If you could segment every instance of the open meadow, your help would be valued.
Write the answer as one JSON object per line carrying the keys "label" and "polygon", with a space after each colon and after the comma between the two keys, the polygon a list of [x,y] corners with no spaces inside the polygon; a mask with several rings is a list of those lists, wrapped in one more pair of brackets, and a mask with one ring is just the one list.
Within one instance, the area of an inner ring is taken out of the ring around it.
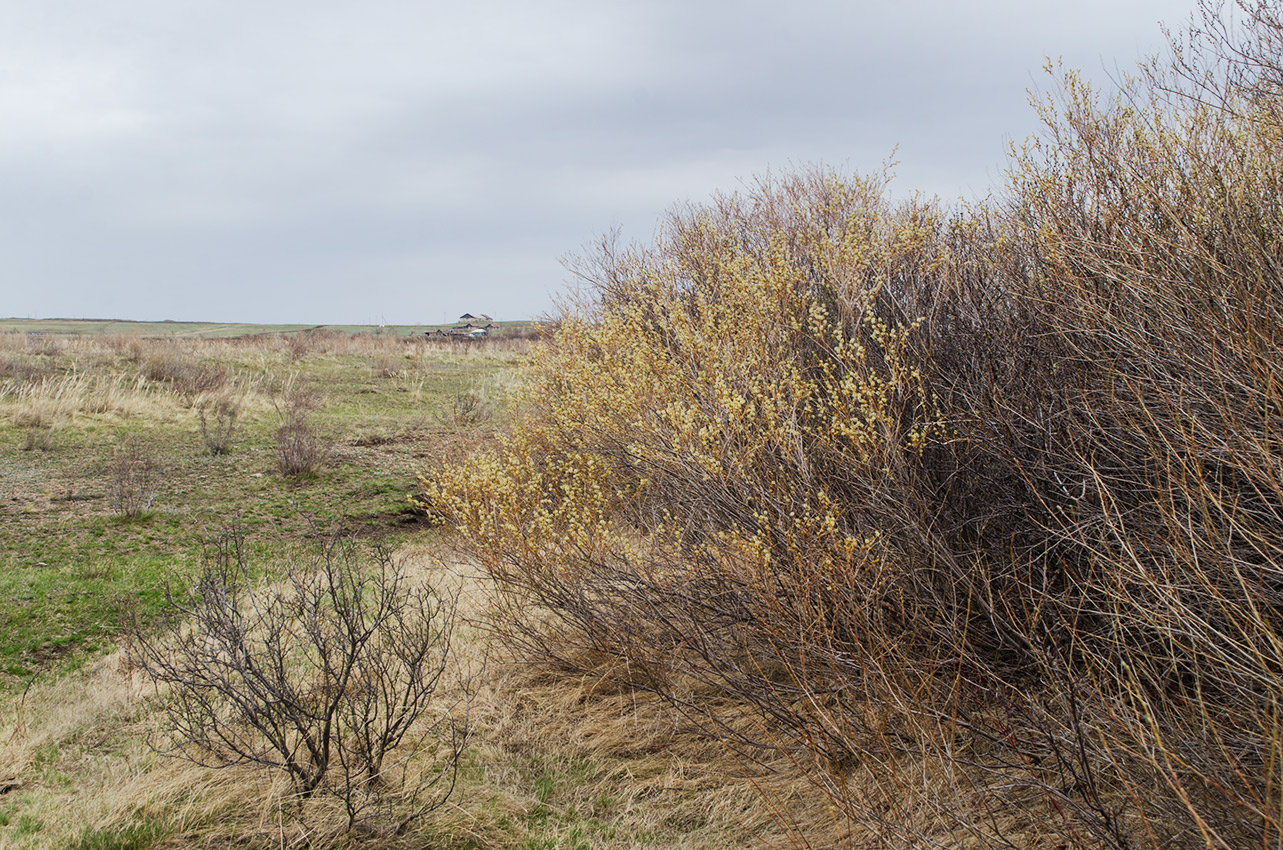
{"label": "open meadow", "polygon": [[[521,352],[496,341],[487,348],[436,346],[390,337],[356,337],[333,333],[240,340],[161,340],[116,336],[0,335],[0,445],[6,494],[0,509],[0,614],[3,624],[0,662],[11,686],[34,673],[86,658],[118,632],[126,616],[155,612],[163,579],[199,555],[202,542],[232,523],[243,527],[259,558],[288,553],[315,535],[343,531],[363,536],[402,535],[420,521],[409,501],[417,470],[464,449],[491,425]],[[291,444],[279,444],[277,434],[288,424]]]}
{"label": "open meadow", "polygon": [[[411,501],[420,471],[461,461],[500,425],[530,343],[521,339],[455,344],[328,332],[225,339],[215,328],[210,339],[18,332],[0,335],[0,754],[0,847],[344,846],[369,833],[383,846],[488,847],[728,847],[777,828],[752,785],[728,778],[738,771],[709,740],[682,739],[671,711],[655,700],[583,676],[554,676],[513,665],[490,637],[492,587]],[[391,836],[371,825],[355,831],[333,795],[300,804],[282,773],[259,763],[215,769],[161,754],[175,739],[164,701],[127,647],[132,630],[157,635],[172,604],[165,591],[182,594],[222,535],[237,529],[254,587],[275,587],[294,567],[311,565],[336,533],[356,542],[355,556],[372,565],[377,547],[390,552],[410,583],[460,594],[450,666],[425,715],[465,719],[469,735],[447,804]]]}

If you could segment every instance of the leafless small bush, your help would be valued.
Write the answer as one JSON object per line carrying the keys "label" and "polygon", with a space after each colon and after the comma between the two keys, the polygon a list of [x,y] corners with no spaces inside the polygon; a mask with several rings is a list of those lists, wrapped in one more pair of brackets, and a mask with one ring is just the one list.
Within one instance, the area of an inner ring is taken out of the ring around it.
{"label": "leafless small bush", "polygon": [[349,825],[393,833],[445,802],[451,791],[468,732],[466,716],[433,705],[448,671],[457,600],[428,586],[412,585],[401,562],[379,550],[373,570],[362,567],[352,542],[333,538],[312,565],[291,568],[283,582],[268,588],[252,580],[242,535],[228,532],[211,545],[187,587],[169,590],[171,621],[157,633],[137,630],[131,651],[134,661],[167,691],[161,705],[174,741],[165,751],[215,769],[250,762],[287,774],[300,801],[324,793],[343,802]]}
{"label": "leafless small bush", "polygon": [[456,393],[451,399],[451,406],[449,412],[450,423],[457,426],[471,426],[480,424],[490,420],[494,413],[494,404],[482,391],[475,389],[469,389]]}
{"label": "leafless small bush", "polygon": [[126,362],[136,364],[142,363],[145,355],[145,343],[139,336],[118,334],[104,338],[104,342],[108,348],[120,357]]}
{"label": "leafless small bush", "polygon": [[241,410],[241,403],[239,399],[228,395],[220,395],[212,398],[204,400],[197,406],[197,410],[203,443],[211,455],[223,455],[231,452],[234,437],[238,429],[238,420]]}
{"label": "leafless small bush", "polygon": [[56,357],[62,354],[64,349],[64,344],[61,339],[42,333],[28,333],[26,347],[29,352],[37,355],[49,357]]}
{"label": "leafless small bush", "polygon": [[320,404],[320,396],[313,388],[290,382],[279,394],[273,394],[272,402],[281,421],[276,433],[278,467],[285,476],[297,478],[314,476],[329,463],[333,440],[312,420],[312,414]]}
{"label": "leafless small bush", "polygon": [[291,364],[296,363],[306,357],[311,349],[311,341],[308,334],[303,333],[297,333],[284,338],[285,349],[288,360]]}
{"label": "leafless small bush", "polygon": [[10,379],[16,384],[25,384],[38,383],[54,375],[54,370],[44,362],[33,362],[20,356],[7,356],[0,359],[0,379]]}
{"label": "leafless small bush", "polygon": [[128,519],[135,519],[143,516],[150,510],[156,495],[159,466],[147,444],[139,436],[132,436],[122,441],[116,448],[108,467],[108,502],[118,516]]}

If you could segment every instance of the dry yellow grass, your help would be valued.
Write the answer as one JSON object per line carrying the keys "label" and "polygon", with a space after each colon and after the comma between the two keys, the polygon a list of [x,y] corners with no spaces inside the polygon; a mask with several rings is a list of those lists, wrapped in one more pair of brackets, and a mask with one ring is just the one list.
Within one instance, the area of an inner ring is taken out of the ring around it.
{"label": "dry yellow grass", "polygon": [[[254,417],[272,409],[263,388],[263,376],[272,371],[266,362],[254,363],[254,349],[228,340],[180,342],[113,338],[73,338],[54,341],[56,353],[66,355],[74,365],[71,371],[56,373],[45,354],[35,355],[15,343],[12,335],[0,335],[0,351],[16,350],[26,355],[6,361],[15,380],[0,383],[0,416],[6,415],[15,427],[56,431],[83,420],[112,425],[133,423],[146,426],[179,423],[192,415],[191,410],[223,401],[234,402],[242,413]],[[257,367],[258,374],[244,370],[234,373],[219,365],[235,359]],[[259,354],[266,352],[261,342],[257,347]]]}
{"label": "dry yellow grass", "polygon": [[[776,844],[787,839],[772,805],[763,805],[762,791],[799,817],[824,811],[815,792],[799,779],[751,783],[717,742],[686,734],[671,707],[651,696],[619,692],[605,676],[560,676],[520,666],[491,643],[485,626],[492,592],[478,572],[426,546],[403,551],[417,577],[461,592],[461,610],[467,619],[456,636],[456,684],[484,667],[484,674],[474,680],[471,713],[473,735],[456,791],[448,803],[404,837],[406,846],[487,847],[643,847],[710,848],[739,847],[759,837]],[[153,690],[120,651],[82,669],[5,696],[0,703],[0,789],[0,812],[10,824],[0,835],[0,848],[70,847],[91,835],[131,835],[131,830],[154,829],[161,838],[154,846],[345,846],[357,838],[342,834],[343,817],[331,801],[314,800],[300,816],[286,797],[287,786],[258,768],[210,770],[154,752],[148,744],[165,740],[149,705]],[[455,703],[457,692],[443,696],[439,704]]]}
{"label": "dry yellow grass", "polygon": [[[471,741],[456,791],[446,805],[399,839],[381,839],[379,846],[475,847],[676,848],[712,850],[758,844],[783,847],[906,846],[916,837],[946,846],[966,846],[939,816],[938,789],[950,786],[932,773],[949,767],[906,758],[900,766],[857,764],[846,774],[845,795],[885,812],[890,828],[853,834],[815,779],[811,765],[772,753],[767,764],[748,765],[711,737],[693,733],[672,705],[650,694],[621,689],[608,664],[591,674],[567,674],[523,665],[493,643],[486,624],[493,611],[493,588],[477,568],[455,559],[440,546],[402,549],[415,578],[460,593],[461,626],[456,636],[453,687],[437,704],[458,707],[464,682],[471,682]],[[333,800],[310,800],[303,811],[288,796],[288,784],[257,767],[211,770],[158,754],[148,745],[166,739],[150,706],[153,689],[120,651],[88,667],[7,695],[0,704],[0,797],[0,811],[11,824],[0,835],[0,848],[89,847],[87,838],[155,833],[157,847],[345,847],[361,841],[343,832],[344,815]],[[1040,823],[1055,815],[1034,804],[1027,823],[1004,825],[1004,834],[1025,836],[1030,847],[1043,846]]]}
{"label": "dry yellow grass", "polygon": [[83,416],[106,422],[136,421],[153,423],[174,422],[183,417],[189,407],[189,401],[166,388],[149,383],[140,376],[116,375],[90,375],[75,373],[57,377],[46,378],[36,383],[0,386],[0,410],[7,411],[14,426],[30,428],[61,428]]}
{"label": "dry yellow grass", "polygon": [[17,820],[17,828],[6,832],[0,843],[4,847],[65,847],[88,830],[109,827],[132,827],[156,822],[176,834],[206,832],[233,811],[242,817],[252,808],[260,808],[258,782],[247,782],[244,773],[215,773],[156,754],[146,743],[157,731],[145,708],[146,683],[127,664],[119,651],[83,670],[34,686],[25,693],[6,698],[0,735],[0,786],[10,786],[2,805]]}

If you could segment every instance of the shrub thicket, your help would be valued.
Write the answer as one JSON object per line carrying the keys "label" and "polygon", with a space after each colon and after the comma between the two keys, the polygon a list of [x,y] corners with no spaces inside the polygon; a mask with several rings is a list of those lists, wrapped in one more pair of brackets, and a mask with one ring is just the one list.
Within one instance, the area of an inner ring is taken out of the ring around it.
{"label": "shrub thicket", "polygon": [[[1015,157],[1009,198],[986,209],[950,213],[926,201],[889,202],[883,182],[816,170],[760,180],[746,191],[673,212],[655,245],[621,249],[608,240],[577,265],[584,295],[537,354],[512,433],[494,450],[425,484],[432,507],[460,528],[514,601],[508,635],[539,656],[577,667],[619,658],[631,684],[656,690],[744,753],[781,749],[805,759],[853,844],[978,843],[990,846],[1273,846],[1283,829],[1283,638],[1274,625],[1283,603],[1283,196],[1278,79],[1283,78],[1283,38],[1271,4],[1245,5],[1242,31],[1218,25],[1195,30],[1168,73],[1154,68],[1105,100],[1069,74],[1043,114],[1047,131]],[[529,617],[529,601],[553,616]]]}

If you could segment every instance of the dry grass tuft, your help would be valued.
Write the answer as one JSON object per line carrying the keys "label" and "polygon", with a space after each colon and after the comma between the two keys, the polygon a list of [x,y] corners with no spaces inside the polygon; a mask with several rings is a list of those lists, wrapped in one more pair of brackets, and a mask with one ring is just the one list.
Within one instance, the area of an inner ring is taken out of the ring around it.
{"label": "dry grass tuft", "polygon": [[51,375],[29,382],[0,385],[0,404],[6,404],[10,409],[13,423],[19,427],[49,429],[63,428],[80,416],[126,420],[158,419],[162,421],[177,414],[178,400],[165,391],[158,392],[141,377],[118,373],[90,374],[72,371],[61,375]]}
{"label": "dry grass tuft", "polygon": [[39,827],[24,846],[39,847],[71,846],[89,830],[126,833],[153,823],[161,834],[172,836],[180,846],[197,846],[201,837],[228,836],[228,815],[244,818],[262,808],[262,780],[245,772],[214,774],[157,755],[145,742],[157,733],[144,698],[148,690],[139,672],[127,666],[123,653],[114,653],[87,668],[32,687],[23,693],[6,695],[0,735],[0,764],[6,765],[0,779],[18,783],[8,799]]}
{"label": "dry grass tuft", "polygon": [[163,384],[175,392],[190,398],[219,390],[230,380],[230,373],[225,367],[204,359],[197,359],[187,350],[188,346],[180,346],[176,344],[153,344],[142,364],[141,375],[150,381]]}

